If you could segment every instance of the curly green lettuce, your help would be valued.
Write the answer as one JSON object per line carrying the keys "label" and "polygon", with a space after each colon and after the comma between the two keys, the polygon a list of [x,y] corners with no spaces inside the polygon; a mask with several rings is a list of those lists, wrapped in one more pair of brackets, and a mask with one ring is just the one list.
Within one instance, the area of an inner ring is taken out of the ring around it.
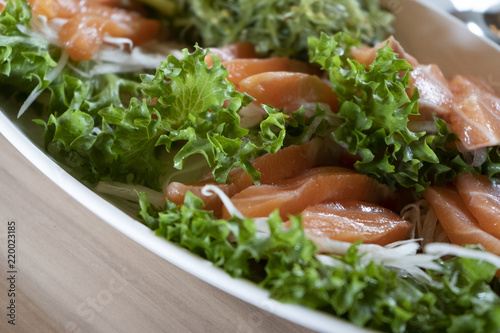
{"label": "curly green lettuce", "polygon": [[157,1],[153,4],[150,0],[142,0],[147,1],[157,8],[164,8],[166,12],[173,6],[177,5],[177,9],[172,16],[172,22],[173,28],[178,28],[179,34],[190,43],[199,42],[205,47],[220,46],[242,41],[250,42],[256,46],[257,52],[263,56],[286,56],[307,60],[307,38],[313,36],[319,37],[321,31],[331,35],[341,31],[354,36],[359,33],[364,43],[373,44],[386,38],[392,31],[391,25],[393,20],[393,15],[387,11],[382,10],[378,2],[369,0],[321,0],[303,1],[295,0],[273,1],[247,0],[190,0],[182,1],[171,0]]}
{"label": "curly green lettuce", "polygon": [[271,297],[283,302],[303,305],[340,316],[359,326],[367,327],[387,332],[494,332],[500,330],[500,298],[489,285],[497,271],[493,265],[477,260],[455,257],[446,261],[438,261],[441,270],[428,272],[433,282],[427,283],[400,276],[397,272],[373,263],[361,264],[361,256],[357,250],[357,244],[352,245],[346,256],[334,256],[345,264],[329,267],[316,258],[317,249],[313,242],[307,238],[302,227],[300,216],[290,217],[290,227],[285,229],[277,211],[271,214],[267,222],[270,232],[268,238],[257,234],[255,222],[250,218],[241,219],[234,216],[227,220],[216,219],[211,211],[203,210],[203,201],[188,191],[183,205],[179,207],[167,200],[164,207],[154,207],[150,205],[146,194],[140,194],[141,210],[139,214],[147,226],[154,230],[157,235],[175,243],[212,262],[226,271],[232,276],[246,278],[269,290]]}
{"label": "curly green lettuce", "polygon": [[409,82],[409,72],[413,69],[407,61],[400,58],[387,44],[378,50],[376,58],[369,68],[348,57],[350,47],[357,43],[341,33],[331,37],[323,33],[320,38],[310,38],[310,59],[328,71],[333,89],[338,94],[340,108],[337,117],[340,123],[333,133],[334,139],[345,146],[349,153],[359,155],[361,159],[354,164],[358,172],[366,174],[389,186],[394,190],[402,188],[412,188],[420,193],[433,183],[442,183],[452,180],[458,173],[472,168],[466,165],[453,143],[457,136],[449,132],[443,120],[435,119],[437,134],[431,135],[425,132],[413,132],[408,128],[409,116],[418,115],[418,89],[413,90],[412,98],[408,97],[407,90],[411,89]]}
{"label": "curly green lettuce", "polygon": [[[97,179],[110,179],[115,181],[139,183],[160,190],[167,163],[171,160],[175,168],[182,169],[184,162],[192,155],[202,155],[213,170],[214,177],[219,182],[225,182],[228,174],[234,167],[241,167],[258,183],[260,175],[249,161],[253,158],[267,152],[274,153],[282,146],[285,133],[285,115],[272,108],[268,108],[269,113],[252,136],[248,135],[250,131],[239,126],[240,120],[238,111],[253,99],[247,95],[237,92],[232,84],[225,77],[229,74],[218,58],[214,58],[214,65],[209,69],[204,60],[209,51],[196,46],[193,52],[185,51],[181,60],[171,55],[158,68],[155,75],[149,74],[142,75],[142,83],[138,86],[140,93],[125,106],[110,98],[106,99],[107,103],[98,104],[100,100],[85,100],[78,103],[70,103],[68,110],[60,115],[51,115],[46,126],[47,135],[66,152],[74,152],[79,162],[88,161]],[[113,76],[102,76],[110,82],[99,93],[118,98],[120,85],[129,81]],[[72,96],[72,102],[79,96],[86,96],[85,90],[89,88],[70,78],[66,78],[65,87],[75,85],[73,92],[82,92]],[[59,101],[64,100],[65,93],[54,89]],[[162,158],[162,149],[172,154],[170,158]]]}
{"label": "curly green lettuce", "polygon": [[57,60],[60,56],[60,50],[52,46],[44,39],[27,36],[19,30],[18,24],[30,29],[31,9],[26,1],[18,0],[9,0],[6,5],[0,16],[0,83],[3,85],[11,85],[28,93],[35,88],[40,89],[46,88],[50,82],[46,78],[48,74],[57,64]]}

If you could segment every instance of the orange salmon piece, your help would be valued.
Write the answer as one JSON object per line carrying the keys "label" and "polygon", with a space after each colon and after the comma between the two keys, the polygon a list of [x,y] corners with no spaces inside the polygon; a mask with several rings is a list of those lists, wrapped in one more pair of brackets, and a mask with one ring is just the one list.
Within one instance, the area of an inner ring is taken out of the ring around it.
{"label": "orange salmon piece", "polygon": [[364,45],[359,48],[352,48],[351,53],[352,57],[358,62],[366,65],[367,68],[375,59],[379,49],[388,44],[394,52],[398,54],[398,58],[407,60],[410,65],[414,68],[420,64],[414,57],[407,53],[405,51],[399,42],[392,36],[386,40],[372,47]]}
{"label": "orange salmon piece", "polygon": [[467,208],[477,220],[481,228],[495,237],[500,238],[500,186],[490,183],[487,176],[483,175],[474,175],[466,173],[462,173],[457,177],[456,184],[457,189]]}
{"label": "orange salmon piece", "polygon": [[104,37],[112,37],[129,38],[136,46],[154,38],[159,31],[160,26],[158,21],[143,18],[138,13],[116,8],[112,8],[103,6],[88,7],[85,12],[77,14],[70,19],[62,28],[59,33],[59,37],[70,57],[74,60],[80,61],[85,60],[91,60],[104,42]]}
{"label": "orange salmon piece", "polygon": [[48,19],[57,18],[55,17],[64,18],[69,18],[77,13],[83,7],[79,3],[73,0],[29,0],[34,15],[43,15]]}
{"label": "orange salmon piece", "polygon": [[467,210],[466,205],[460,196],[455,190],[442,187],[431,187],[424,192],[423,196],[433,207],[440,223],[451,242],[451,243],[463,246],[471,244],[480,244],[488,251],[500,256],[500,240],[487,232],[481,228],[477,220],[470,211]]}
{"label": "orange salmon piece", "polygon": [[291,72],[296,72],[319,75],[321,71],[309,64],[296,60],[291,59],[284,57],[271,57],[273,58],[261,59],[235,59],[224,62],[224,63],[229,73],[227,79],[235,85],[238,90],[240,81],[250,76],[266,72],[280,71]]}
{"label": "orange salmon piece", "polygon": [[[281,149],[274,154],[267,154],[254,159],[251,163],[261,174],[261,184],[274,184],[282,180],[296,176],[308,169],[317,165],[325,164],[330,157],[329,151],[324,147],[320,139],[314,139],[299,146],[291,146]],[[202,178],[198,183],[190,184],[184,184],[177,182],[173,182],[168,185],[166,191],[166,197],[177,205],[181,205],[184,201],[185,194],[189,191],[202,198],[205,204],[205,209],[212,210],[218,215],[222,209],[222,203],[217,195],[208,196],[204,196],[200,193],[204,185],[209,184],[216,185],[224,191],[224,193],[230,197],[253,184],[251,177],[239,167],[230,172],[228,178],[231,184],[216,184],[211,173]]]}
{"label": "orange salmon piece", "polygon": [[493,91],[485,84],[472,79],[461,76],[456,76],[450,82],[450,88],[454,95],[453,109],[450,115],[451,127],[465,147],[470,150],[478,148],[499,145],[500,143],[500,98],[494,95]]}
{"label": "orange salmon piece", "polygon": [[434,115],[444,119],[448,119],[448,114],[451,112],[453,103],[453,95],[449,87],[448,81],[443,74],[437,65],[432,64],[430,65],[418,65],[410,73],[410,84],[411,88],[408,92],[410,99],[413,94],[413,88],[418,88],[420,97],[418,101],[421,117],[425,120],[433,120]]}
{"label": "orange salmon piece", "polygon": [[122,3],[118,0],[28,0],[32,8],[34,15],[44,15],[47,19],[58,18],[70,18],[78,13],[86,11],[87,7],[94,6],[100,6],[119,7]]}
{"label": "orange salmon piece", "polygon": [[257,100],[253,102],[260,106],[262,104],[268,104],[280,109],[284,109],[284,112],[288,114],[296,110],[302,105],[309,105],[319,103],[327,106],[334,112],[338,112],[338,103],[336,95],[328,84],[316,76],[303,73],[281,72],[266,72],[250,76],[244,79],[239,82],[239,90],[248,94]]}
{"label": "orange salmon piece", "polygon": [[302,213],[302,221],[304,230],[309,234],[316,237],[348,242],[363,241],[363,243],[377,244],[383,246],[406,238],[412,226],[410,222],[401,218],[399,215],[390,210],[375,204],[359,201],[339,201],[333,202],[322,203],[306,208]]}
{"label": "orange salmon piece", "polygon": [[208,54],[204,59],[210,69],[213,65],[213,61],[212,56],[216,56],[220,58],[222,62],[230,61],[235,59],[246,58],[257,58],[258,55],[255,49],[254,45],[248,42],[239,42],[216,48],[210,48],[211,53]]}
{"label": "orange salmon piece", "polygon": [[[280,215],[284,220],[290,214],[297,214],[301,212],[307,207],[326,201],[345,201],[354,200],[376,202],[384,198],[384,186],[368,176],[356,173],[350,170],[339,167],[317,167],[304,172],[299,176],[285,180],[275,185],[253,185],[234,195],[231,200],[234,205],[245,217],[267,217],[274,209],[279,209]],[[228,218],[229,214],[224,206],[222,218]]]}

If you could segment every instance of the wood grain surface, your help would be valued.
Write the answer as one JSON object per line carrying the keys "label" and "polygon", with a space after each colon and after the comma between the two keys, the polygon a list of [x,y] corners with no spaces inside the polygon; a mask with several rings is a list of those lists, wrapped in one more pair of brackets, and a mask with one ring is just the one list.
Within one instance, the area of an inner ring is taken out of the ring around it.
{"label": "wood grain surface", "polygon": [[[307,332],[307,330],[244,302],[217,289],[177,268],[120,233],[88,210],[54,184],[15,149],[4,137],[0,135],[0,309],[0,332]],[[15,275],[15,326],[8,323],[10,283],[7,262],[8,249],[7,236],[9,221],[15,221],[16,250]]]}

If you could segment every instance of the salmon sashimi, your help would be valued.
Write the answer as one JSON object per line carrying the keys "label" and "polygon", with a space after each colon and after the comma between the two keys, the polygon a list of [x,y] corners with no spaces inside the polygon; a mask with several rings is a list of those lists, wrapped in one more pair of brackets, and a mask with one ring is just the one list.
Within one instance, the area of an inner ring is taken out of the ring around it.
{"label": "salmon sashimi", "polygon": [[160,23],[155,20],[145,18],[135,11],[116,7],[121,5],[121,1],[115,0],[30,0],[34,15],[42,15],[49,19],[62,19],[66,20],[59,31],[58,36],[67,53],[73,60],[80,61],[93,59],[95,55],[108,37],[128,39],[134,45],[139,45],[151,40],[157,35],[160,29]]}
{"label": "salmon sashimi", "polygon": [[388,45],[394,52],[398,54],[398,58],[407,60],[410,65],[415,68],[420,64],[414,57],[407,53],[405,51],[399,42],[392,36],[386,40],[378,44],[373,47],[366,46],[362,46],[359,48],[352,48],[351,53],[352,57],[358,62],[366,65],[367,68],[375,59],[377,55],[378,50],[386,45]]}
{"label": "salmon sashimi", "polygon": [[484,84],[472,79],[461,76],[456,76],[450,82],[450,88],[454,95],[453,108],[450,114],[450,121],[453,132],[457,134],[461,142],[467,149],[471,150],[483,147],[494,146],[500,144],[500,98],[496,96],[490,88]]}
{"label": "salmon sashimi", "polygon": [[34,14],[44,16],[48,19],[59,18],[70,18],[77,14],[86,11],[87,7],[99,6],[120,7],[123,3],[119,0],[83,0],[79,1],[73,0],[28,0],[32,8]]}
{"label": "salmon sashimi", "polygon": [[267,104],[283,110],[288,114],[297,110],[300,106],[304,105],[307,109],[312,107],[314,111],[316,104],[329,108],[335,112],[338,110],[338,104],[337,97],[330,86],[317,76],[303,73],[282,72],[270,72],[262,73],[250,76],[244,79],[239,82],[239,90],[248,94],[257,100],[253,102],[258,105]]}
{"label": "salmon sashimi", "polygon": [[59,37],[70,57],[74,60],[91,60],[97,52],[103,43],[105,37],[113,37],[126,38],[132,41],[133,45],[139,45],[154,38],[159,31],[160,26],[158,21],[143,18],[137,13],[115,8],[102,7],[96,7],[88,8],[86,12],[73,16],[62,28],[59,33]]}
{"label": "salmon sashimi", "polygon": [[381,206],[370,203],[359,201],[339,201],[337,202],[327,202],[308,207],[302,212],[302,218],[303,228],[309,235],[320,238],[326,237],[333,240],[349,242],[353,242],[361,240],[365,243],[378,244],[383,246],[406,238],[412,227],[411,223],[390,210]]}
{"label": "salmon sashimi", "polygon": [[466,205],[456,190],[442,187],[431,187],[424,192],[423,196],[433,207],[440,223],[447,235],[451,243],[463,246],[467,245],[478,244],[482,245],[486,250],[500,256],[500,240],[487,232],[481,228],[477,220],[473,215],[466,207]]}
{"label": "salmon sashimi", "polygon": [[449,87],[448,81],[443,74],[437,65],[432,64],[430,65],[417,65],[411,73],[410,71],[410,86],[411,88],[408,92],[410,99],[413,93],[413,88],[418,88],[419,94],[420,96],[418,101],[419,107],[419,111],[423,120],[432,121],[434,115],[446,120],[452,109],[453,101],[453,95]]}
{"label": "salmon sashimi", "polygon": [[284,57],[271,57],[273,58],[261,59],[235,59],[225,62],[224,63],[229,73],[227,79],[235,85],[238,90],[240,81],[250,76],[257,74],[268,72],[277,72],[281,71],[288,72],[296,72],[319,75],[321,71],[317,68],[309,64],[296,60],[291,59]]}
{"label": "salmon sashimi", "polygon": [[[285,180],[274,185],[251,186],[234,195],[231,200],[237,210],[247,217],[265,217],[278,208],[283,219],[287,218],[289,214],[297,214],[303,211],[306,207],[320,203],[327,200],[332,201],[342,201],[356,200],[372,202],[379,202],[387,197],[390,190],[373,179],[369,177],[341,167],[317,167],[304,172],[299,176]],[[229,214],[224,207],[223,212],[223,218],[228,218]]]}
{"label": "salmon sashimi", "polygon": [[500,186],[490,183],[487,176],[483,175],[474,175],[466,173],[462,173],[457,177],[456,184],[457,189],[467,208],[473,215],[477,219],[479,224],[482,229],[500,239]]}
{"label": "salmon sashimi", "polygon": [[[299,146],[294,145],[284,148],[273,154],[267,154],[254,159],[251,163],[261,174],[261,184],[274,184],[284,179],[295,177],[310,168],[319,165],[324,165],[327,161],[335,159],[330,150],[328,150],[320,139],[314,139]],[[178,205],[181,205],[184,201],[185,194],[190,191],[200,197],[205,202],[205,209],[212,210],[218,215],[222,209],[222,203],[218,196],[205,196],[200,193],[204,185],[209,184],[216,185],[223,190],[225,194],[231,197],[242,190],[254,184],[250,176],[240,168],[231,171],[228,177],[230,184],[216,184],[211,173],[198,182],[193,184],[185,184],[177,182],[173,182],[168,185],[165,192],[168,199]]]}
{"label": "salmon sashimi", "polygon": [[223,63],[236,59],[249,58],[258,58],[259,55],[257,53],[254,45],[248,42],[239,42],[227,45],[216,48],[210,48],[210,52],[204,59],[210,69],[213,65],[213,61],[212,56],[216,56],[220,58]]}

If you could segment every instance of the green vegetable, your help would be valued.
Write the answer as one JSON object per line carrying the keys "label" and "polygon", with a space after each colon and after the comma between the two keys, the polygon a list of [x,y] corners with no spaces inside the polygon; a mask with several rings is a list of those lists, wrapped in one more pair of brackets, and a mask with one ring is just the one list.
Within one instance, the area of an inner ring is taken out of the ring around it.
{"label": "green vegetable", "polygon": [[[171,162],[175,168],[182,169],[184,163],[191,155],[202,155],[212,169],[215,179],[220,182],[225,182],[228,174],[234,167],[240,167],[252,176],[255,183],[259,183],[260,175],[249,162],[253,158],[267,152],[273,153],[282,147],[288,128],[292,131],[287,137],[287,144],[299,144],[326,130],[326,115],[319,108],[316,115],[306,120],[301,110],[287,120],[287,116],[270,106],[264,107],[268,114],[259,125],[251,129],[240,128],[238,111],[253,99],[249,96],[238,92],[226,78],[228,74],[218,58],[214,57],[214,65],[208,69],[204,59],[209,51],[196,47],[192,54],[185,50],[182,60],[171,56],[158,68],[155,75],[144,74],[140,83],[137,76],[108,74],[85,77],[78,73],[88,73],[94,66],[94,62],[71,62],[72,68],[68,67],[51,83],[43,79],[55,66],[61,50],[50,45],[44,39],[27,37],[17,28],[18,23],[29,26],[30,10],[28,3],[19,3],[14,7],[11,2],[0,16],[5,36],[11,36],[8,43],[0,49],[6,56],[2,64],[4,73],[0,77],[7,85],[17,87],[36,87],[30,82],[37,77],[39,88],[46,88],[43,107],[49,115],[46,121],[36,120],[44,129],[45,145],[75,176],[89,184],[96,184],[100,179],[142,184],[160,190],[167,165]],[[32,71],[25,73],[27,56],[35,60],[36,67],[27,67]],[[32,48],[28,52],[17,52],[16,43],[22,51],[24,43]],[[170,158],[161,157],[162,149],[172,153]]]}
{"label": "green vegetable", "polygon": [[10,0],[7,4],[0,16],[0,84],[5,85],[13,85],[17,89],[27,92],[31,92],[34,88],[41,89],[46,88],[49,82],[45,79],[47,75],[56,65],[60,53],[59,49],[53,47],[44,39],[30,37],[23,34],[17,27],[18,24],[30,29],[31,10],[26,1],[18,0]]}
{"label": "green vegetable", "polygon": [[313,137],[325,137],[329,134],[329,130],[335,125],[335,115],[330,111],[325,110],[318,106],[317,105],[315,112],[309,117],[305,117],[305,108],[301,107],[297,110],[291,113],[289,118],[286,121],[286,134],[284,142],[284,146],[299,145],[311,140]]}
{"label": "green vegetable", "polygon": [[259,181],[260,175],[248,161],[265,152],[275,153],[281,147],[284,136],[284,114],[272,111],[260,125],[259,135],[252,142],[245,138],[249,131],[239,126],[240,120],[238,111],[252,100],[250,96],[237,92],[233,84],[226,79],[228,73],[218,57],[214,57],[213,66],[209,69],[204,60],[209,51],[196,47],[193,53],[184,50],[184,57],[180,60],[170,55],[158,69],[156,75],[143,77],[144,86],[143,91],[152,99],[157,98],[157,103],[150,107],[156,114],[164,132],[155,145],[165,145],[168,151],[175,141],[185,142],[173,158],[174,166],[180,169],[187,158],[194,154],[202,154],[210,166],[214,165],[213,174],[217,182],[225,182],[229,171],[236,167],[240,167],[252,176],[255,182]]}
{"label": "green vegetable", "polygon": [[350,38],[340,33],[334,36],[322,34],[320,38],[310,38],[310,59],[328,70],[334,91],[338,94],[340,109],[337,115],[340,124],[333,134],[336,141],[345,144],[350,154],[359,154],[362,158],[354,165],[357,171],[371,176],[383,183],[387,184],[394,190],[402,188],[413,188],[418,192],[425,190],[432,182],[441,183],[453,179],[459,171],[473,170],[465,164],[456,149],[450,149],[450,145],[457,137],[449,132],[444,121],[436,119],[437,135],[429,135],[424,132],[416,133],[408,129],[409,116],[418,114],[418,92],[415,88],[411,100],[405,91],[409,89],[409,72],[413,69],[406,60],[402,59],[387,45],[380,48],[374,61],[368,68],[347,56],[349,48],[357,43]]}
{"label": "green vegetable", "polygon": [[[352,245],[347,254],[338,258],[345,264],[331,267],[321,263],[315,256],[317,250],[314,244],[306,237],[302,228],[300,216],[292,217],[290,227],[285,230],[278,213],[274,212],[267,221],[270,231],[269,237],[257,236],[255,222],[251,218],[240,219],[234,216],[227,220],[215,219],[212,212],[202,210],[203,201],[189,192],[180,208],[167,200],[165,207],[157,208],[150,206],[146,194],[140,194],[140,215],[145,222],[157,235],[180,245],[221,267],[234,277],[247,278],[270,290],[272,297],[284,302],[301,304],[343,317],[357,325],[392,332],[492,332],[500,329],[500,298],[487,284],[492,280],[496,270],[495,266],[476,260],[456,257],[440,263],[442,270],[437,272],[429,272],[434,282],[426,284],[410,278],[400,277],[397,272],[372,263],[365,265],[361,264],[356,244]],[[234,237],[234,243],[227,239],[231,233]]]}
{"label": "green vegetable", "polygon": [[170,16],[178,14],[183,1],[181,0],[139,0],[142,2],[154,8],[158,9],[164,14],[170,15]]}
{"label": "green vegetable", "polygon": [[[159,157],[161,148],[174,152],[173,163],[176,168],[181,169],[185,160],[195,154],[202,154],[213,170],[216,181],[225,182],[229,171],[236,167],[241,167],[252,176],[255,182],[259,181],[260,175],[248,161],[265,152],[274,152],[281,147],[285,133],[285,115],[269,107],[269,114],[252,136],[247,136],[250,131],[239,126],[240,119],[237,112],[252,100],[249,96],[236,91],[233,84],[226,80],[227,72],[218,58],[214,58],[214,65],[208,69],[204,59],[209,51],[196,47],[194,52],[190,53],[185,49],[182,60],[171,56],[158,68],[155,75],[143,75],[140,89],[146,98],[132,98],[127,108],[119,102],[119,89],[124,80],[113,75],[101,77],[108,82],[100,92],[106,96],[99,105],[90,103],[66,103],[68,110],[59,116],[51,115],[47,124],[46,132],[51,141],[55,141],[63,150],[76,152],[79,157],[78,162],[88,168],[89,163],[97,178],[145,184],[159,190],[167,161]],[[86,96],[84,92],[90,88],[71,78],[67,78],[64,87],[75,86],[73,99],[77,96]],[[53,99],[61,101],[69,93],[60,91],[55,87]]]}
{"label": "green vegetable", "polygon": [[178,26],[190,44],[201,41],[202,45],[206,47],[225,45],[241,41],[246,41],[255,45],[257,52],[264,56],[288,56],[307,60],[307,38],[311,36],[319,37],[320,32],[332,34],[342,31],[353,36],[357,35],[359,30],[363,42],[370,44],[384,39],[391,33],[392,13],[381,10],[377,1],[367,0],[314,0],[310,1],[296,0],[267,1],[255,0],[190,0],[179,2],[185,5],[182,11],[172,18],[174,26]]}
{"label": "green vegetable", "polygon": [[487,147],[487,157],[485,162],[480,166],[476,169],[479,173],[484,174],[488,176],[491,182],[496,183],[500,183],[500,149],[499,145],[494,147]]}

